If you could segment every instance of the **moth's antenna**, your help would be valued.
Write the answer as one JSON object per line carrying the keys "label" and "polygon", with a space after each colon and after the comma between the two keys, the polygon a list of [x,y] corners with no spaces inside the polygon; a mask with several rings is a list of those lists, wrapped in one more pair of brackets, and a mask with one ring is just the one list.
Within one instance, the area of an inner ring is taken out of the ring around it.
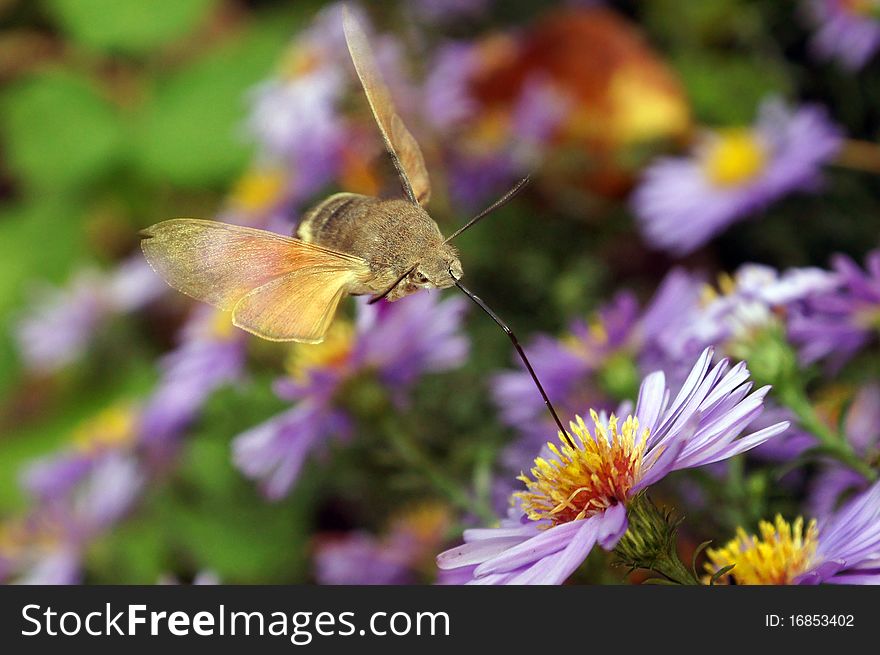
{"label": "moth's antenna", "polygon": [[548,409],[560,431],[562,436],[572,448],[576,448],[573,441],[564,427],[528,359],[516,336],[507,324],[477,296],[462,285],[459,281],[455,280],[454,284],[486,313],[490,316],[497,325],[506,333],[531,376]]}
{"label": "moth's antenna", "polygon": [[390,294],[397,285],[413,271],[414,271],[419,264],[419,261],[409,268],[401,275],[383,292],[379,295],[372,297],[367,304],[373,304],[383,299]]}
{"label": "moth's antenna", "polygon": [[465,224],[451,235],[445,239],[444,243],[450,242],[488,215],[514,198],[530,180],[530,176],[526,176],[504,195]]}

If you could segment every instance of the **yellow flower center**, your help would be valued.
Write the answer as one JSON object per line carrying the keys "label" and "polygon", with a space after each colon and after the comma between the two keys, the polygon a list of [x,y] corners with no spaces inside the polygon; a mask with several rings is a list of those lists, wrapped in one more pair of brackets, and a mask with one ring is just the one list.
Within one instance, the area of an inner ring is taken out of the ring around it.
{"label": "yellow flower center", "polygon": [[717,139],[711,146],[703,162],[705,173],[710,181],[717,186],[726,187],[738,186],[753,179],[764,169],[766,162],[766,149],[752,130],[740,128],[718,131]]}
{"label": "yellow flower center", "polygon": [[118,405],[106,409],[84,423],[73,432],[72,441],[77,450],[88,453],[116,446],[123,446],[132,443],[136,435],[136,413],[131,405]]}
{"label": "yellow flower center", "polygon": [[800,517],[790,524],[777,514],[774,524],[763,520],[759,525],[760,537],[747,534],[741,527],[737,531],[737,536],[721,549],[707,549],[708,562],[705,569],[711,574],[726,566],[734,565],[733,569],[723,576],[718,582],[745,585],[781,585],[793,583],[796,578],[809,569],[817,546],[818,531],[815,520],[810,521],[804,533],[804,520]]}
{"label": "yellow flower center", "polygon": [[258,212],[271,208],[282,198],[287,182],[287,178],[283,170],[279,168],[252,169],[239,178],[232,191],[230,201],[232,205],[247,212]]}
{"label": "yellow flower center", "polygon": [[550,449],[556,457],[552,459],[537,458],[531,472],[531,478],[525,475],[518,476],[526,485],[527,491],[516,494],[529,518],[535,520],[549,519],[556,525],[585,518],[601,512],[618,503],[625,503],[629,492],[641,475],[648,430],[639,431],[638,420],[630,416],[620,425],[613,415],[605,426],[595,412],[591,411],[594,430],[592,435],[579,415],[571,425],[576,440],[573,447],[560,434],[560,447],[548,442]]}
{"label": "yellow flower center", "polygon": [[336,367],[347,361],[353,347],[355,332],[354,327],[350,322],[343,320],[336,320],[330,327],[323,341],[318,344],[294,344],[291,348],[285,364],[286,371],[294,378],[298,380],[304,380],[312,369],[327,367]]}

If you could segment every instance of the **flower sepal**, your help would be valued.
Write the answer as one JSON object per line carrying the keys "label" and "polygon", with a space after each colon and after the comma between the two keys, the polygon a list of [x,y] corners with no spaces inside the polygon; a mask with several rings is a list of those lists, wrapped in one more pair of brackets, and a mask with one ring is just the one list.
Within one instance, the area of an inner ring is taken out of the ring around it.
{"label": "flower sepal", "polygon": [[661,574],[665,582],[682,585],[695,585],[699,583],[695,575],[679,559],[676,546],[677,530],[682,518],[674,518],[671,511],[663,511],[655,505],[644,491],[634,497],[628,505],[627,514],[629,528],[620,540],[614,551],[617,565],[626,566],[631,570],[646,569]]}

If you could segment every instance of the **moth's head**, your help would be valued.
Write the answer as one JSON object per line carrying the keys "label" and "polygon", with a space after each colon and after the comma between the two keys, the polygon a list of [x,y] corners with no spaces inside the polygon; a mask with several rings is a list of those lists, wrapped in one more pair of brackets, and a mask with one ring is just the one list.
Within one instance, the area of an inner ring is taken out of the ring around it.
{"label": "moth's head", "polygon": [[463,276],[463,271],[457,250],[451,244],[443,243],[431,257],[427,257],[416,269],[413,273],[416,283],[429,288],[447,288],[453,286],[455,282]]}
{"label": "moth's head", "polygon": [[424,256],[408,275],[397,284],[386,297],[389,301],[394,301],[423,289],[437,288],[441,289],[453,286],[455,282],[463,276],[463,269],[456,249],[448,244],[443,244],[429,255]]}

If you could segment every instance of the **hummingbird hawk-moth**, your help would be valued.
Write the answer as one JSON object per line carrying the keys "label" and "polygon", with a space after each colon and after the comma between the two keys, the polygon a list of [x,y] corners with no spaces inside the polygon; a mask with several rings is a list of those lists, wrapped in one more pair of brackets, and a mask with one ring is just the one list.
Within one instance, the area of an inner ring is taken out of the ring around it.
{"label": "hummingbird hawk-moth", "polygon": [[342,298],[348,295],[372,295],[372,302],[384,298],[393,301],[425,288],[443,289],[456,285],[494,319],[511,338],[561,431],[566,433],[515,336],[497,315],[459,282],[464,273],[457,250],[449,242],[516,194],[528,180],[522,180],[509,192],[446,239],[424,208],[431,196],[431,185],[420,147],[397,113],[363,29],[346,7],[343,12],[343,30],[352,60],[385,145],[399,177],[405,197],[387,200],[353,193],[335,193],[307,213],[292,238],[268,231],[206,220],[181,218],[164,221],[143,230],[141,246],[150,266],[178,291],[231,313],[233,324],[259,337],[276,341],[321,343]]}

